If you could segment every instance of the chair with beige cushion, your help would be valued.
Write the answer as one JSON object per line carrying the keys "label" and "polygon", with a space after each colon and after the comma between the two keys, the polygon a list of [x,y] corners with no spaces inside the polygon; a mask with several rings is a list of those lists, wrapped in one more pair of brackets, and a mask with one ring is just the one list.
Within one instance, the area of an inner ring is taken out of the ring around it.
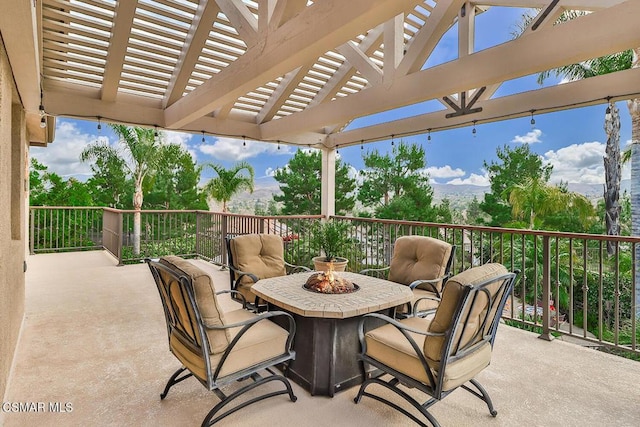
{"label": "chair with beige cushion", "polygon": [[[172,375],[161,394],[163,400],[172,386],[192,376],[221,399],[204,418],[202,426],[212,425],[226,416],[251,404],[269,397],[287,393],[292,402],[297,399],[288,380],[274,371],[273,367],[278,364],[286,365],[295,358],[295,352],[291,350],[292,341],[295,334],[295,321],[288,313],[274,311],[258,315],[242,308],[224,313],[219,307],[216,295],[227,291],[216,292],[210,276],[192,263],[177,256],[166,256],[157,261],[146,260],[155,280],[164,309],[170,350],[183,366]],[[268,391],[225,408],[243,394],[272,381],[281,381],[285,386],[281,389],[266,387]],[[277,325],[269,319],[280,315],[288,320],[288,330]],[[233,386],[233,392],[227,395],[221,388],[238,381],[246,383],[242,387]]]}
{"label": "chair with beige cushion", "polygon": [[258,297],[250,290],[254,283],[261,279],[282,276],[296,272],[309,271],[308,267],[292,265],[284,260],[284,244],[281,236],[273,234],[246,234],[244,235],[230,236],[226,238],[228,261],[230,271],[230,279],[231,289],[241,294],[251,308],[257,309],[259,304]]}
{"label": "chair with beige cushion", "polygon": [[[432,318],[412,317],[398,320],[379,314],[366,314],[359,324],[359,336],[363,352],[357,357],[365,364],[382,370],[381,376],[367,378],[366,370],[364,380],[354,401],[358,404],[363,396],[368,396],[386,404],[406,415],[419,425],[426,426],[424,421],[403,407],[367,390],[370,385],[379,384],[404,399],[425,417],[432,426],[440,425],[427,409],[459,387],[463,388],[486,403],[492,416],[497,416],[488,392],[473,378],[490,364],[494,339],[505,303],[513,287],[517,273],[509,273],[502,264],[491,263],[469,269],[449,279],[444,289],[441,302]],[[387,323],[364,334],[365,321],[372,316]],[[416,389],[432,397],[422,404],[417,400],[422,394],[410,389]]]}
{"label": "chair with beige cushion", "polygon": [[443,287],[449,276],[455,253],[455,246],[435,238],[424,236],[402,236],[395,241],[393,255],[389,266],[381,269],[366,269],[359,273],[379,276],[386,274],[388,280],[409,286],[413,291],[414,295],[413,300],[406,305],[398,308],[399,317],[417,314],[424,314],[434,310],[438,305]]}

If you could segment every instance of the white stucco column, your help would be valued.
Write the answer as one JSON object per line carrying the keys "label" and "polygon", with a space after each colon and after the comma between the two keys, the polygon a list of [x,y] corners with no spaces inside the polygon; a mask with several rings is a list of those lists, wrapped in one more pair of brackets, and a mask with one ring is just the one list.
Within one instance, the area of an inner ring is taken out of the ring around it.
{"label": "white stucco column", "polygon": [[335,215],[335,181],[336,159],[336,152],[335,148],[322,148],[321,167],[321,214],[327,218],[331,216]]}

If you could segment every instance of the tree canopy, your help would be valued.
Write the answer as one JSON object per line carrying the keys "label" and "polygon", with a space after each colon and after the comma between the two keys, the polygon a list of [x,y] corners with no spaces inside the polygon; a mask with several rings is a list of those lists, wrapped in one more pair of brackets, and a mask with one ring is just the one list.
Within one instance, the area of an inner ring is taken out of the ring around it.
{"label": "tree canopy", "polygon": [[[285,215],[316,215],[321,213],[321,152],[317,150],[298,150],[285,167],[277,170],[274,175],[275,180],[280,183],[280,189],[283,194],[274,196],[274,201],[282,203],[281,213]],[[335,190],[335,207],[336,213],[343,215],[352,210],[355,204],[355,197],[353,193],[356,187],[355,179],[350,177],[349,168],[341,159],[336,159]]]}
{"label": "tree canopy", "polygon": [[509,200],[511,192],[516,185],[529,181],[534,181],[547,183],[550,177],[552,169],[552,165],[544,165],[540,156],[530,151],[529,145],[525,144],[512,149],[506,145],[502,148],[498,147],[496,152],[499,160],[488,163],[484,160],[484,166],[488,173],[491,191],[485,194],[484,198],[479,207],[491,217],[488,225],[495,226],[500,226],[512,220],[512,206]]}
{"label": "tree canopy", "polygon": [[409,145],[401,141],[398,145],[394,146],[391,154],[382,154],[377,150],[365,153],[363,157],[365,167],[360,173],[362,180],[362,184],[359,190],[358,199],[366,207],[373,211],[374,216],[380,218],[425,221],[433,221],[437,219],[439,212],[432,207],[433,191],[429,183],[429,178],[425,171],[426,163],[424,148],[416,144]]}
{"label": "tree canopy", "polygon": [[222,211],[227,212],[227,204],[235,194],[244,190],[253,192],[254,186],[254,169],[248,162],[239,162],[227,170],[223,165],[215,164],[206,164],[216,172],[217,176],[211,179],[205,184],[204,191],[208,196],[219,202],[222,202]]}

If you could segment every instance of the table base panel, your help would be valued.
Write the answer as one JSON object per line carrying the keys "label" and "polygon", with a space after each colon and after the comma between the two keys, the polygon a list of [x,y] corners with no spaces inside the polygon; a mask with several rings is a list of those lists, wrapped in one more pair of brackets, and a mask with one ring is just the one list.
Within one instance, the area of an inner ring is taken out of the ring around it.
{"label": "table base panel", "polygon": [[[296,335],[294,340],[293,347],[296,352],[296,359],[291,361],[286,373],[290,379],[314,395],[332,396],[337,392],[350,388],[363,382],[362,363],[358,361],[356,357],[361,351],[358,335],[358,326],[361,316],[342,319],[333,319],[306,317],[291,313],[296,321]],[[371,319],[367,321],[365,325],[365,331],[381,326],[384,322],[379,319]],[[389,314],[390,310],[383,310],[382,314]],[[374,370],[368,366],[368,373]]]}

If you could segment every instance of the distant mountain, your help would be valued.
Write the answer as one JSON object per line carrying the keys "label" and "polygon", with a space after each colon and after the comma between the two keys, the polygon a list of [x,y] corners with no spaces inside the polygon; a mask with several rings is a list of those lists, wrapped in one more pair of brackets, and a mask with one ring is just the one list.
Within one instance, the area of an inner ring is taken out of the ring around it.
{"label": "distant mountain", "polygon": [[[444,198],[448,198],[453,208],[464,208],[472,200],[474,196],[480,201],[484,199],[484,194],[490,191],[490,186],[461,185],[441,184],[431,184],[434,191],[434,201],[438,203]],[[253,213],[256,202],[265,205],[272,199],[274,194],[281,194],[278,182],[259,183],[259,182],[255,184],[255,188],[253,193],[244,192],[234,197],[230,204],[231,211],[245,213]],[[571,183],[567,185],[569,190],[583,195],[595,202],[602,197],[604,189],[604,184],[579,184]],[[621,194],[630,190],[630,180],[623,180],[621,183]]]}

